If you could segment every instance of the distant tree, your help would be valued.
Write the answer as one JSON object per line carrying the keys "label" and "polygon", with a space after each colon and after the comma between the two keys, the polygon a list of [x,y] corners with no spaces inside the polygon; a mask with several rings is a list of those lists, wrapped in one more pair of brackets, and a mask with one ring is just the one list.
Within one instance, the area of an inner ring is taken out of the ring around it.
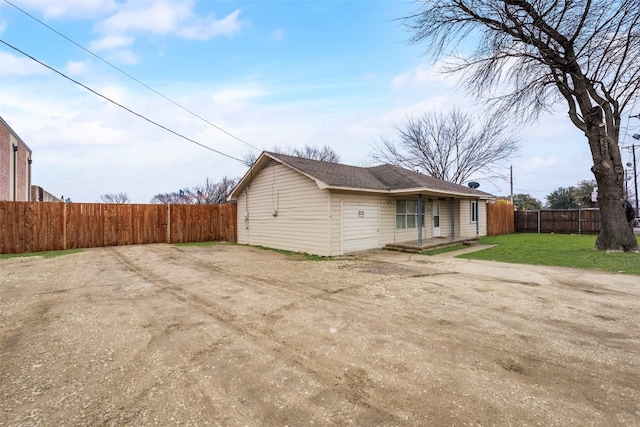
{"label": "distant tree", "polygon": [[129,196],[125,193],[121,192],[122,193],[107,193],[100,195],[100,199],[103,203],[114,204],[125,204],[130,202]]}
{"label": "distant tree", "polygon": [[579,207],[574,198],[575,187],[559,187],[546,196],[547,204],[550,209],[576,209]]}
{"label": "distant tree", "polygon": [[150,202],[156,204],[165,204],[169,203],[174,204],[191,204],[192,202],[190,197],[186,197],[186,193],[181,195],[179,192],[173,192],[171,193],[161,193],[154,195]]}
{"label": "distant tree", "polygon": [[215,183],[206,178],[205,183],[200,185],[196,185],[190,188],[186,187],[182,190],[178,192],[156,194],[151,200],[151,203],[162,204],[221,204],[226,203],[227,197],[239,180],[239,178],[233,178],[223,177],[221,181]]}
{"label": "distant tree", "polygon": [[195,186],[191,188],[187,188],[185,192],[195,203],[202,204],[223,204],[227,202],[227,197],[238,182],[240,178],[229,178],[225,176],[221,181],[214,183],[207,178],[204,184]]}
{"label": "distant tree", "polygon": [[529,194],[524,194],[515,194],[513,200],[515,207],[519,210],[539,210],[542,205],[541,201],[533,197]]}
{"label": "distant tree", "polygon": [[595,180],[581,180],[574,188],[572,195],[575,202],[580,208],[592,208],[597,206],[597,204],[591,201],[591,194],[593,190],[597,185]]}
{"label": "distant tree", "polygon": [[[270,151],[276,153],[294,156],[314,160],[336,163],[340,162],[340,156],[330,147],[326,145],[321,147],[306,145],[302,148],[274,146]],[[254,164],[258,157],[254,152],[249,152],[243,156],[243,162],[250,167]]]}
{"label": "distant tree", "polygon": [[303,158],[322,161],[332,163],[336,163],[340,162],[340,156],[330,147],[326,145],[321,147],[306,145],[302,148],[293,148],[292,155]]}
{"label": "distant tree", "polygon": [[419,117],[409,117],[403,126],[396,127],[398,134],[398,141],[383,138],[370,155],[376,162],[393,164],[412,170],[417,170],[433,177],[461,184],[473,177],[481,177],[488,179],[502,177],[496,170],[507,160],[515,156],[518,150],[518,142],[509,129],[508,122],[497,116],[477,116],[465,113],[456,108],[446,113],[426,113]]}

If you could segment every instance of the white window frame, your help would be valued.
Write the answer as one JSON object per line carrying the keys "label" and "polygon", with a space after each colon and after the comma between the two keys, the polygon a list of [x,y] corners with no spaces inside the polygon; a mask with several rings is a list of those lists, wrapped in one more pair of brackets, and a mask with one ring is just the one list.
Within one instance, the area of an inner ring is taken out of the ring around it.
{"label": "white window frame", "polygon": [[[418,223],[418,200],[413,199],[402,199],[396,200],[395,219],[395,226],[397,230],[404,230],[417,229]],[[409,212],[409,204],[413,204],[415,207],[415,212]],[[412,217],[414,226],[408,227],[409,217]],[[398,220],[399,216],[403,218],[402,225],[400,228],[398,225]],[[399,206],[404,203],[404,212],[398,212]],[[424,203],[423,205],[422,222],[422,226],[425,227],[424,220]]]}
{"label": "white window frame", "polygon": [[471,200],[473,201],[470,201],[470,215],[471,223],[475,223],[478,222],[479,210],[479,201],[475,200]]}

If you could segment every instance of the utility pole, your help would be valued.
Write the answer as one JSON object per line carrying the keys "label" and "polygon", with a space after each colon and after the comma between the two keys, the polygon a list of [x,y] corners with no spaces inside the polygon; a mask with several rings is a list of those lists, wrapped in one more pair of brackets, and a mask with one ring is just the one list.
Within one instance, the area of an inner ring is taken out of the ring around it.
{"label": "utility pole", "polygon": [[513,206],[514,202],[513,185],[513,168],[511,164],[510,169],[510,197],[511,203]]}
{"label": "utility pole", "polygon": [[[634,176],[635,198],[635,203],[636,205],[635,210],[636,216],[640,217],[639,203],[638,196],[638,183],[637,164],[635,152],[635,142],[632,146],[633,164]],[[640,119],[640,113],[628,116],[631,118],[636,118]],[[640,134],[633,134],[632,137],[633,139],[640,140]]]}
{"label": "utility pole", "polygon": [[639,204],[638,195],[638,178],[636,161],[635,148],[635,144],[632,144],[633,166],[634,173],[635,195],[636,212],[636,216],[640,216]]}

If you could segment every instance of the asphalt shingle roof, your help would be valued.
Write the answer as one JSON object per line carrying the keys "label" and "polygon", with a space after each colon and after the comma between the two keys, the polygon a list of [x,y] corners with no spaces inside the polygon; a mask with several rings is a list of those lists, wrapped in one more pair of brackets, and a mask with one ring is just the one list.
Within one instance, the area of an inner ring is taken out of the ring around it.
{"label": "asphalt shingle roof", "polygon": [[371,167],[360,167],[314,160],[269,152],[268,155],[312,177],[325,183],[331,187],[337,187],[376,190],[384,191],[422,188],[435,190],[439,192],[448,192],[483,197],[492,197],[489,193],[456,184],[396,166],[387,164]]}

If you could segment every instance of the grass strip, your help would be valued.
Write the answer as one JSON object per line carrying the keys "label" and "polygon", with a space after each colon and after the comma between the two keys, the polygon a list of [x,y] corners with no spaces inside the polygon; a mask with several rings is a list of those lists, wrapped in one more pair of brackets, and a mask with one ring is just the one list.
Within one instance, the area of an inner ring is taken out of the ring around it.
{"label": "grass strip", "polygon": [[82,249],[70,249],[66,250],[51,251],[41,252],[26,253],[16,254],[0,254],[0,259],[7,259],[27,257],[35,257],[52,258],[76,253],[84,251]]}
{"label": "grass strip", "polygon": [[174,244],[174,246],[183,246],[206,247],[214,246],[219,245],[235,245],[248,246],[267,251],[275,252],[283,255],[290,256],[298,256],[310,261],[321,261],[332,260],[334,257],[326,257],[305,253],[279,249],[273,248],[257,245],[246,245],[235,243],[229,242],[225,242],[215,241],[213,242],[201,242],[179,243]]}
{"label": "grass strip", "polygon": [[481,237],[479,244],[496,245],[492,248],[457,256],[457,258],[499,261],[501,262],[540,265],[571,267],[629,274],[640,274],[640,254],[636,253],[608,252],[594,249],[596,236],[592,235],[542,234],[526,234],[522,233],[490,237]]}

